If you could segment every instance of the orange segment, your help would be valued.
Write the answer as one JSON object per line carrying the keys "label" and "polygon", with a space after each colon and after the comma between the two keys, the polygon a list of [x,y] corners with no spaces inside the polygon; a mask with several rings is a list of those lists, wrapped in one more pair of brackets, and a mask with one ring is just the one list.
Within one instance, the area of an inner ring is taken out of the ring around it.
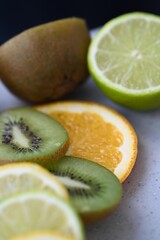
{"label": "orange segment", "polygon": [[67,153],[68,155],[72,155],[76,157],[80,157],[88,159],[93,161],[98,162],[104,166],[112,171],[116,168],[117,164],[121,162],[122,156],[121,151],[120,153],[119,148],[123,143],[123,136],[119,130],[113,125],[104,121],[102,117],[95,113],[86,113],[88,112],[80,113],[72,113],[68,114],[68,112],[52,112],[51,115],[61,123],[67,130],[69,134],[70,144],[69,150]]}
{"label": "orange segment", "polygon": [[91,160],[100,164],[114,172],[121,182],[125,180],[130,173],[134,165],[137,155],[137,139],[136,134],[133,128],[129,122],[121,115],[115,111],[103,105],[97,104],[92,102],[74,101],[64,101],[51,104],[43,105],[35,108],[48,114],[49,114],[60,122],[67,130],[69,134],[70,140],[69,148],[66,155],[71,155],[77,157],[85,158]]}

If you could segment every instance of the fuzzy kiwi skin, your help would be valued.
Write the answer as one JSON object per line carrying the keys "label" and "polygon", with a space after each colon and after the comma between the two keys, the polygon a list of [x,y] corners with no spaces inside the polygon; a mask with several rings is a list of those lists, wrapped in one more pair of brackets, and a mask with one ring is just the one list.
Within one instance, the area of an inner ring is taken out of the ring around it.
{"label": "fuzzy kiwi skin", "polygon": [[44,102],[61,98],[65,95],[71,92],[82,82],[86,80],[88,75],[87,62],[87,52],[90,41],[89,32],[86,23],[82,18],[68,18],[55,21],[35,27],[25,31],[6,42],[0,48],[0,77],[9,90],[20,98],[33,102]]}
{"label": "fuzzy kiwi skin", "polygon": [[92,213],[82,213],[80,214],[84,223],[87,225],[89,225],[97,222],[98,221],[108,217],[108,216],[112,215],[112,214],[118,207],[120,203],[121,202],[117,202],[110,210],[106,209],[104,212],[104,210],[100,212]]}
{"label": "fuzzy kiwi skin", "polygon": [[118,202],[114,207],[109,210],[111,211],[106,210],[106,211],[99,212],[92,214],[81,214],[81,216],[85,224],[88,225],[95,223],[100,220],[104,220],[103,219],[108,217],[108,216],[112,215],[113,212],[118,208],[119,204]]}

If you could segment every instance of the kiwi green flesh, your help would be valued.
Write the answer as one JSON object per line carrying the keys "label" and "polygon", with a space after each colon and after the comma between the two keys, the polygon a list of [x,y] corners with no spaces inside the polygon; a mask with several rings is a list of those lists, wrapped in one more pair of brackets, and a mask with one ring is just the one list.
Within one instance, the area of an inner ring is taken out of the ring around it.
{"label": "kiwi green flesh", "polygon": [[69,192],[74,206],[83,217],[83,218],[88,220],[90,218],[91,221],[97,218],[101,218],[101,216],[106,215],[113,211],[119,203],[122,195],[122,186],[117,178],[112,172],[100,165],[91,161],[84,159],[66,156],[54,163],[45,165],[50,172],[57,176],[60,181],[65,185]]}
{"label": "kiwi green flesh", "polygon": [[4,164],[10,162],[23,161],[27,161],[36,162],[41,164],[56,160],[64,155],[67,149],[68,139],[68,135],[66,131],[62,125],[52,118],[45,114],[33,109],[29,107],[24,107],[22,108],[18,108],[10,109],[6,111],[0,113],[0,164]]}

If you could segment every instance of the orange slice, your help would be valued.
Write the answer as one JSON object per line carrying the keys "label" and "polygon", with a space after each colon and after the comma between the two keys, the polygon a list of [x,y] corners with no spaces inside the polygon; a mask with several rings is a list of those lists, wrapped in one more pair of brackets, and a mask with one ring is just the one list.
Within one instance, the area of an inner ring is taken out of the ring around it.
{"label": "orange slice", "polygon": [[37,105],[36,109],[41,111],[50,115],[61,123],[65,127],[69,134],[70,144],[66,155],[74,156],[88,159],[98,163],[109,169],[119,178],[120,182],[122,182],[127,178],[131,171],[133,167],[136,160],[137,154],[137,137],[135,132],[131,124],[121,115],[115,111],[103,105],[91,102],[75,101],[62,101],[60,102],[55,102],[55,103],[38,106]]}

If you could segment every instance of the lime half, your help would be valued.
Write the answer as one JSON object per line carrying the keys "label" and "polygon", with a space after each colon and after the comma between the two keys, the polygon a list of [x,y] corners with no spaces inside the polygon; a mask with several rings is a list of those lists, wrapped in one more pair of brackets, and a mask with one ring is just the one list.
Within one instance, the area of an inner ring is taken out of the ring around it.
{"label": "lime half", "polygon": [[0,240],[7,240],[25,233],[35,232],[41,230],[52,230],[65,235],[67,237],[74,238],[77,240],[84,240],[83,230],[80,219],[70,204],[66,202],[57,196],[45,191],[37,191],[33,192],[26,192],[22,194],[15,195],[11,197],[4,199],[0,201]]}
{"label": "lime half", "polygon": [[147,13],[129,13],[118,17],[110,21],[103,26],[93,39],[90,45],[88,53],[88,64],[90,73],[102,91],[111,99],[118,103],[133,109],[142,110],[147,110],[160,107],[160,17]]}

